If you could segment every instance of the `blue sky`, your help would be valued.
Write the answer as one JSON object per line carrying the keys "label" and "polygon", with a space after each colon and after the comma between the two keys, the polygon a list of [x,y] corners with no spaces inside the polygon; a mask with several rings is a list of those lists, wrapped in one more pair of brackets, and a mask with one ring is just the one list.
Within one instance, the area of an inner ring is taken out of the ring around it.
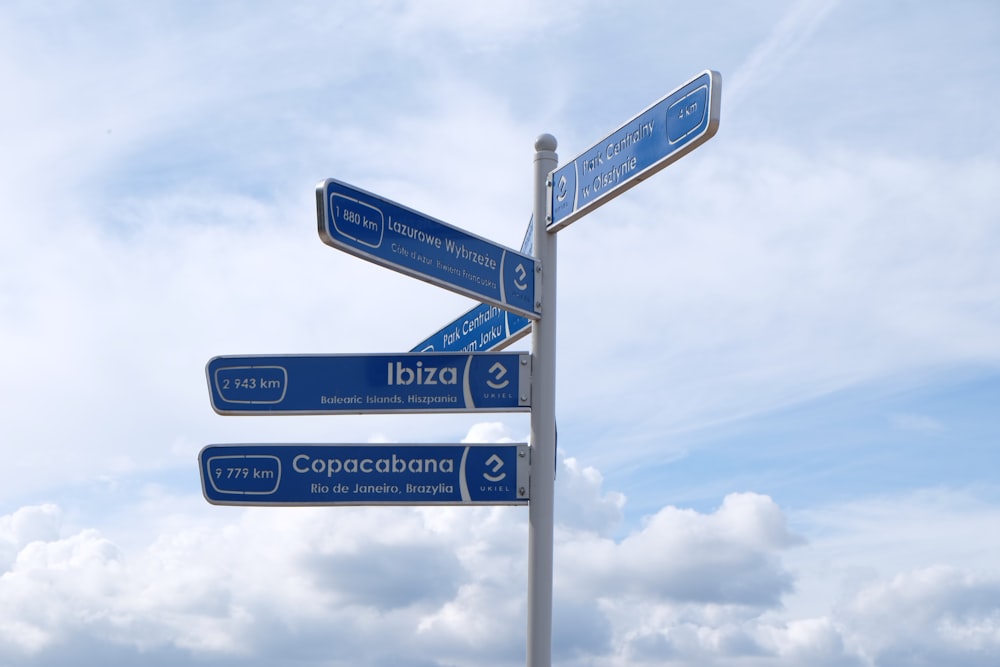
{"label": "blue sky", "polygon": [[530,215],[532,143],[544,131],[558,138],[560,159],[571,159],[649,104],[707,68],[723,76],[718,136],[664,171],[559,232],[554,665],[715,665],[728,667],[994,665],[1000,655],[1000,495],[995,448],[1000,437],[1000,130],[992,119],[1000,103],[1000,8],[986,0],[945,3],[769,0],[753,3],[610,2],[303,2],[7,2],[0,5],[0,230],[0,320],[3,465],[0,469],[0,664],[13,666],[158,664],[496,666],[524,664],[528,510],[522,507],[248,508],[210,506],[201,495],[196,453],[212,443],[522,442],[529,432],[526,414],[240,418],[216,415],[209,405],[203,366],[216,354],[401,353],[473,305],[469,299],[380,268],[323,245],[316,233],[314,187],[334,177],[510,247],[519,246]]}

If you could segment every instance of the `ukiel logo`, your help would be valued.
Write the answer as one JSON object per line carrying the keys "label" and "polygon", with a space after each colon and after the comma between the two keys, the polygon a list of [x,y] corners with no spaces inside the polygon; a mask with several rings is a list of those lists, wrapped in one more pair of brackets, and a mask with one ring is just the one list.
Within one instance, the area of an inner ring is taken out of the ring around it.
{"label": "ukiel logo", "polygon": [[493,454],[486,462],[486,465],[491,467],[494,474],[492,475],[486,472],[483,473],[483,477],[487,480],[494,483],[501,481],[506,477],[506,473],[500,471],[504,465],[503,461],[497,454]]}
{"label": "ukiel logo", "polygon": [[562,175],[559,180],[557,185],[558,189],[557,199],[560,203],[565,199],[568,194],[567,185],[567,180],[565,176],[566,175]]}
{"label": "ukiel logo", "polygon": [[502,389],[509,385],[509,380],[504,380],[500,382],[508,372],[505,366],[498,361],[489,369],[496,381],[491,380],[487,380],[487,385],[493,389]]}

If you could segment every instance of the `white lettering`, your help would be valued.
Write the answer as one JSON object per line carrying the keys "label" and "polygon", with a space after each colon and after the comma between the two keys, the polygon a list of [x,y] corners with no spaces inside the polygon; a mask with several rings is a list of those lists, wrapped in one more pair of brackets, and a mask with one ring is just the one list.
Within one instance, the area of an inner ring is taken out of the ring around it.
{"label": "white lettering", "polygon": [[440,249],[443,243],[440,238],[426,232],[394,219],[390,215],[388,225],[389,229],[401,235],[427,244],[433,247]]}
{"label": "white lettering", "polygon": [[414,367],[404,366],[404,362],[398,361],[394,363],[390,361],[387,365],[387,385],[430,385],[445,384],[454,385],[458,383],[458,367],[447,367],[441,368],[429,366],[425,367],[422,361],[417,361]]}

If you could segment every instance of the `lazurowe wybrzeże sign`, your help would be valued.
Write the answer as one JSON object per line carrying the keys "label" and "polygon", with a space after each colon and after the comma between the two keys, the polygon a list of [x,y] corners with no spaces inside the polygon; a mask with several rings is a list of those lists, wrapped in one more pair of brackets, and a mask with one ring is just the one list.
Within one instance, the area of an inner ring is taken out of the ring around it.
{"label": "lazurowe wybrze\u017ce sign", "polygon": [[328,179],[316,187],[319,236],[326,244],[380,265],[531,318],[539,318],[542,306],[537,298],[539,275],[534,258],[490,241],[381,197],[333,179]]}

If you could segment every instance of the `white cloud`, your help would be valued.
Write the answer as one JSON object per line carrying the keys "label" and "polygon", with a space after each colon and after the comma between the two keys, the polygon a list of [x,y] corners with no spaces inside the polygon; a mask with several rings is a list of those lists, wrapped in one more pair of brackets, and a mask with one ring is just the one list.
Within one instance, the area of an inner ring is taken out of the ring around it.
{"label": "white cloud", "polygon": [[[721,3],[711,14],[658,3],[430,3],[373,1],[353,4],[293,2],[249,8],[232,2],[201,6],[9,3],[0,10],[0,73],[8,103],[0,106],[0,250],[1,440],[8,451],[0,476],[0,662],[13,667],[76,664],[277,663],[416,666],[523,664],[526,508],[208,508],[198,496],[194,454],[206,443],[229,441],[522,441],[525,415],[340,418],[229,419],[210,413],[203,368],[210,355],[405,350],[472,302],[337,253],[316,239],[312,188],[324,176],[341,178],[514,247],[528,215],[531,141],[542,130],[556,133],[568,158],[613,124],[704,66],[723,70],[723,125],[717,138],[668,171],[560,233],[559,462],[555,653],[561,666],[696,664],[748,667],[992,664],[997,654],[998,583],[988,455],[964,459],[959,416],[921,405],[888,413],[888,426],[948,443],[973,490],[934,489],[832,504],[809,497],[787,502],[725,488],[712,511],[673,506],[658,482],[645,522],[628,516],[629,473],[682,457],[682,448],[711,447],[704,425],[729,423],[855,386],[920,385],[962,366],[994,373],[1000,353],[996,130],[993,126],[996,10],[981,3],[898,11],[855,3]],[[692,485],[704,487],[715,472],[690,468]]]}
{"label": "white cloud", "polygon": [[[976,249],[996,247],[998,231],[989,212],[1000,207],[996,192],[977,185],[1000,176],[997,162],[933,160],[859,153],[826,155],[819,161],[795,150],[721,140],[704,148],[713,158],[692,158],[657,189],[637,190],[588,216],[560,236],[560,414],[563,421],[579,425],[600,418],[602,428],[625,440],[641,433],[642,442],[630,447],[596,447],[585,452],[606,466],[635,464],[654,450],[668,458],[662,447],[670,434],[771,411],[847,388],[972,364],[995,364],[1000,355],[997,312],[998,264]],[[615,317],[595,316],[594,309],[614,304]]]}
{"label": "white cloud", "polygon": [[905,431],[918,433],[928,435],[933,435],[940,434],[945,431],[947,427],[939,421],[929,416],[914,414],[894,414],[889,416],[890,423],[895,427]]}
{"label": "white cloud", "polygon": [[560,33],[576,22],[576,16],[591,8],[586,5],[599,3],[578,3],[562,1],[540,4],[524,0],[517,0],[501,5],[489,3],[468,3],[453,0],[438,3],[400,2],[387,17],[398,23],[399,30],[405,37],[401,42],[412,49],[418,45],[423,48],[434,48],[441,45],[435,37],[444,33],[464,50],[495,49],[522,42],[536,34],[550,32]]}
{"label": "white cloud", "polygon": [[772,82],[787,62],[797,54],[810,39],[826,17],[836,6],[837,0],[825,0],[818,2],[801,0],[791,4],[786,13],[774,27],[770,35],[750,53],[734,74],[731,90],[727,90],[727,103],[738,107],[754,87],[767,85]]}
{"label": "white cloud", "polygon": [[[641,530],[631,534],[618,543],[586,533],[573,532],[562,537],[559,558],[568,564],[561,569],[557,581],[560,590],[573,591],[578,595],[599,596],[599,591],[614,591],[623,596],[649,600],[743,605],[765,607],[775,605],[790,588],[791,579],[774,556],[776,552],[795,543],[797,539],[788,531],[780,509],[768,498],[752,494],[731,494],[714,514],[703,515],[694,511],[667,507],[647,519]],[[726,575],[736,571],[741,572],[737,579]],[[588,559],[575,558],[580,553],[588,553]]]}
{"label": "white cloud", "polygon": [[[54,506],[26,507],[1,519],[2,536],[14,556],[0,582],[0,593],[9,602],[0,618],[8,659],[36,665],[78,635],[105,645],[153,653],[176,649],[202,656],[253,655],[265,659],[290,639],[283,632],[311,632],[317,626],[337,627],[331,636],[348,652],[376,645],[389,627],[397,639],[384,647],[387,657],[415,646],[431,647],[440,660],[498,653],[496,664],[512,664],[524,643],[511,639],[523,634],[526,575],[526,515],[522,508],[375,508],[206,510],[162,498],[182,512],[158,523],[158,536],[125,552],[96,529],[71,529]],[[573,623],[584,622],[608,639],[613,631],[608,611],[629,601],[670,605],[672,599],[709,600],[711,604],[742,606],[759,595],[722,582],[733,568],[763,568],[762,587],[785,586],[773,550],[784,548],[790,538],[774,505],[763,497],[733,496],[712,516],[667,507],[640,531],[619,543],[598,536],[582,511],[560,527],[556,605],[565,616],[558,624],[565,650],[580,651],[582,639]],[[601,490],[599,473],[570,461],[560,467],[561,501],[621,509],[621,495]],[[585,642],[583,649],[606,651],[609,646]],[[143,511],[162,516],[157,500]],[[659,582],[647,589],[639,581],[648,576]]]}
{"label": "white cloud", "polygon": [[[0,343],[23,352],[8,363],[19,385],[2,389],[5,400],[23,405],[6,425],[12,441],[32,451],[8,470],[9,489],[27,490],[68,478],[77,483],[101,472],[150,469],[179,462],[159,454],[173,443],[238,438],[322,439],[326,430],[307,420],[270,424],[212,420],[206,411],[200,369],[215,354],[405,349],[470,305],[470,301],[324,248],[315,237],[311,193],[316,178],[335,175],[515,247],[528,214],[527,169],[538,119],[466,72],[447,70],[405,90],[372,121],[368,101],[338,105],[309,119],[309,141],[298,134],[309,112],[278,132],[289,156],[274,162],[271,148],[245,144],[255,120],[241,114],[229,130],[221,111],[248,114],[268,86],[315,90],[300,79],[248,75],[270,57],[282,75],[297,68],[299,47],[316,56],[323,46],[292,45],[290,36],[241,63],[225,47],[279,25],[318,31],[359,21],[362,10],[329,11],[311,19],[303,9],[241,16],[209,54],[224,61],[233,86],[219,87],[196,49],[160,63],[176,36],[192,32],[206,46],[234,11],[226,8],[192,19],[161,9],[157,18],[171,27],[114,78],[140,82],[143,72],[163,86],[151,97],[138,88],[128,109],[136,130],[109,152],[81,128],[121,102],[81,94],[80,114],[66,114],[68,92],[26,85],[24,97],[38,110],[30,137],[6,128],[14,152],[27,160],[11,171],[12,196],[1,203],[0,219],[11,235],[0,252]],[[996,360],[995,287],[1000,281],[989,249],[997,243],[987,211],[997,209],[995,161],[913,159],[842,145],[839,152],[817,155],[725,131],[658,179],[658,187],[640,187],[561,233],[559,395],[561,420],[586,432],[594,422],[637,446],[611,448],[595,442],[574,443],[574,451],[609,467],[643,464],[665,435],[764,412],[851,385],[911,370]],[[394,19],[391,5],[377,5],[374,15],[457,33],[484,20],[483,9],[410,7]],[[385,422],[343,420],[337,425],[348,439],[399,438]],[[343,33],[360,60],[373,49],[406,48],[370,39],[371,20]],[[314,85],[339,91],[351,63],[333,59]],[[440,437],[440,420],[427,419],[406,428],[416,436]],[[90,445],[51,456],[50,443],[81,440]],[[58,198],[40,186],[46,173],[59,173]],[[145,36],[157,23],[130,12],[122,21],[138,23]],[[36,147],[34,137],[53,138],[52,154]],[[63,168],[62,149],[82,158]],[[28,29],[14,45],[40,36]],[[147,169],[141,183],[124,182]],[[55,403],[62,419],[48,419]]]}
{"label": "white cloud", "polygon": [[558,525],[573,526],[575,530],[589,530],[603,537],[609,536],[622,522],[626,498],[623,493],[603,490],[603,477],[599,470],[591,466],[584,466],[575,458],[559,453],[560,469],[567,471],[557,478],[555,489],[555,520]]}
{"label": "white cloud", "polygon": [[[499,666],[521,664],[524,650],[527,525],[525,508],[220,508],[153,493],[138,511],[152,520],[150,540],[123,547],[99,530],[71,526],[58,506],[27,506],[0,518],[0,541],[9,557],[0,581],[0,662],[25,666],[54,664],[78,646],[90,646],[109,666],[139,659],[220,661],[238,658],[251,666],[279,659],[319,665],[334,659],[429,665],[475,662]],[[607,524],[581,511],[562,514],[556,534],[554,652],[559,665],[656,665],[665,662],[780,667],[805,664],[855,666],[911,664],[919,655],[947,664],[986,665],[997,650],[1000,586],[988,543],[967,547],[984,553],[981,569],[934,565],[910,567],[914,560],[886,559],[884,549],[899,539],[908,553],[924,552],[929,560],[952,561],[985,519],[963,496],[926,495],[921,505],[902,497],[882,510],[923,517],[923,529],[896,520],[897,533],[876,534],[887,523],[870,502],[813,518],[810,524],[827,527],[804,542],[788,525],[785,513],[766,495],[730,494],[709,514],[667,505],[622,539],[608,538]],[[557,501],[609,516],[624,503],[620,494],[603,488],[599,471],[567,458],[560,464]],[[889,568],[851,579],[851,572],[872,561]]]}
{"label": "white cloud", "polygon": [[[994,662],[1000,649],[1000,578],[995,574],[987,575],[963,571],[948,565],[898,573],[889,579],[875,582],[863,589],[840,611],[853,633],[862,637],[858,642],[878,664],[892,665],[913,664],[942,664],[985,665]],[[869,630],[874,627],[883,628],[877,635]]]}
{"label": "white cloud", "polygon": [[[59,508],[51,504],[37,506],[25,507],[0,518],[0,538],[8,549],[18,550],[29,543],[35,541],[49,541],[58,538],[61,515]],[[5,559],[5,566],[10,564]]]}
{"label": "white cloud", "polygon": [[462,441],[464,443],[512,443],[517,441],[510,435],[510,431],[508,425],[501,422],[480,422],[472,426],[467,435]]}

